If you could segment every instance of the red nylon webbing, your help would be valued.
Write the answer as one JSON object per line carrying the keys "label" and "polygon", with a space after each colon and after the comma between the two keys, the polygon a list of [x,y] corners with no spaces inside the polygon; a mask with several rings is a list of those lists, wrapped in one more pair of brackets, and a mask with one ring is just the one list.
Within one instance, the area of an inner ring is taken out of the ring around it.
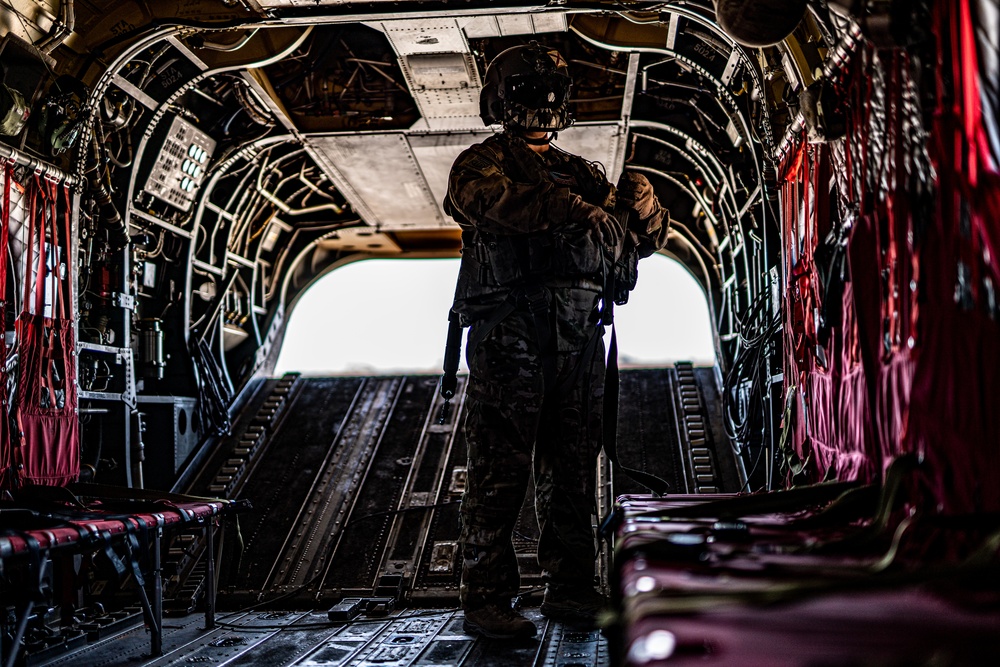
{"label": "red nylon webbing", "polygon": [[[75,384],[74,336],[70,305],[65,300],[70,291],[62,282],[72,279],[72,271],[60,276],[61,262],[71,267],[70,202],[68,191],[63,187],[63,237],[60,241],[59,207],[60,185],[37,176],[31,184],[30,209],[24,283],[24,305],[17,324],[20,358],[18,421],[21,431],[21,443],[17,450],[19,483],[62,485],[76,479],[79,473],[79,421],[76,415],[77,391]],[[45,286],[49,279],[53,281],[51,313],[45,313]],[[34,244],[38,243],[37,266],[34,257]],[[49,271],[49,256],[54,267]]]}

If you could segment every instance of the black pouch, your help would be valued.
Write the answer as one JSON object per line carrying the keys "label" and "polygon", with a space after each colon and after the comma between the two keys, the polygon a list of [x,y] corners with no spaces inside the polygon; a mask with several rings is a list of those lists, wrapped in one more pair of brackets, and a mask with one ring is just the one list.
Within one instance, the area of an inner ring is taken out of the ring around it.
{"label": "black pouch", "polygon": [[579,225],[570,225],[556,233],[551,232],[507,236],[503,235],[481,234],[481,240],[486,251],[486,256],[496,282],[503,286],[514,286],[530,278],[590,276],[600,273],[603,257],[603,250],[591,231]]}

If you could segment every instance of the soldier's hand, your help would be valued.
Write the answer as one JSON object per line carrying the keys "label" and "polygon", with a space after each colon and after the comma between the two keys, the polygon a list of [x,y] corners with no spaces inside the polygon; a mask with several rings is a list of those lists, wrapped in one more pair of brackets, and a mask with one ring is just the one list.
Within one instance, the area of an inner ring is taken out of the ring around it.
{"label": "soldier's hand", "polygon": [[620,244],[624,235],[624,229],[619,221],[601,208],[587,203],[579,196],[573,195],[571,199],[570,220],[581,223],[594,230],[597,234],[601,243],[609,247],[614,248]]}
{"label": "soldier's hand", "polygon": [[625,230],[621,222],[615,217],[609,214],[602,209],[597,209],[602,214],[597,222],[597,228],[601,236],[602,242],[610,248],[615,249],[619,248],[624,238]]}
{"label": "soldier's hand", "polygon": [[640,220],[645,220],[657,212],[659,204],[651,184],[645,175],[639,173],[624,171],[621,176],[618,183],[618,201],[636,212]]}

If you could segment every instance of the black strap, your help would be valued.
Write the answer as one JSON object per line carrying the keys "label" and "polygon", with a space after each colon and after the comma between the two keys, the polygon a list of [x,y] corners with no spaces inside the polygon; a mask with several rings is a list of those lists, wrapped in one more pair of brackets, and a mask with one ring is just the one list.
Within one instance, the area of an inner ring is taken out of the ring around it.
{"label": "black strap", "polygon": [[440,392],[445,401],[449,401],[454,397],[457,386],[457,374],[461,353],[462,327],[459,314],[453,308],[449,313],[449,326],[443,366],[443,373],[440,386]]}
{"label": "black strap", "polygon": [[542,362],[543,377],[546,389],[553,387],[557,375],[556,358],[556,342],[554,338],[550,317],[552,312],[547,291],[541,284],[533,283],[524,286],[521,290],[533,320],[537,341]]}
{"label": "black strap", "polygon": [[491,314],[485,321],[474,328],[470,333],[467,346],[467,355],[471,359],[479,345],[489,332],[516,309],[516,298],[512,292],[509,292],[507,297]]}
{"label": "black strap", "polygon": [[[617,448],[617,433],[619,410],[620,380],[618,364],[618,350],[616,330],[614,324],[614,309],[616,294],[616,258],[612,255],[605,255],[605,283],[603,289],[601,319],[603,325],[611,327],[611,337],[608,350],[606,368],[603,419],[603,446],[605,454],[612,463],[634,481],[644,486],[657,495],[664,495],[669,491],[670,485],[657,475],[623,465],[619,460]],[[618,207],[615,212],[624,229],[628,230],[628,208]]]}
{"label": "black strap", "polygon": [[[135,582],[144,616],[151,631],[155,637],[163,630],[160,625],[161,621],[157,616],[156,611],[145,588],[146,584],[139,560],[140,553],[143,549],[134,531],[129,528],[124,542],[126,554],[125,560]],[[143,544],[148,544],[148,540],[143,540]]]}
{"label": "black strap", "polygon": [[669,490],[669,484],[661,478],[653,474],[625,466],[619,461],[617,449],[617,432],[619,408],[620,379],[618,365],[618,354],[616,330],[612,322],[612,332],[609,346],[605,380],[604,406],[603,417],[603,446],[605,454],[611,462],[631,479],[650,489],[653,493],[661,496],[666,494]]}

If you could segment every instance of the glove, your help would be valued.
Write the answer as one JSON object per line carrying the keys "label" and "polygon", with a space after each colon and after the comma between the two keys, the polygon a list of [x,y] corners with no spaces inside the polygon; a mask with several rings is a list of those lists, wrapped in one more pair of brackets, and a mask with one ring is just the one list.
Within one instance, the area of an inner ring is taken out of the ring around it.
{"label": "glove", "polygon": [[624,234],[624,228],[620,222],[601,208],[587,203],[578,195],[573,194],[570,199],[569,221],[580,223],[596,232],[601,243],[610,248],[616,248],[621,244]]}
{"label": "glove", "polygon": [[659,204],[651,184],[645,175],[640,173],[624,171],[621,176],[618,183],[618,201],[636,212],[640,220],[647,220],[659,210]]}

